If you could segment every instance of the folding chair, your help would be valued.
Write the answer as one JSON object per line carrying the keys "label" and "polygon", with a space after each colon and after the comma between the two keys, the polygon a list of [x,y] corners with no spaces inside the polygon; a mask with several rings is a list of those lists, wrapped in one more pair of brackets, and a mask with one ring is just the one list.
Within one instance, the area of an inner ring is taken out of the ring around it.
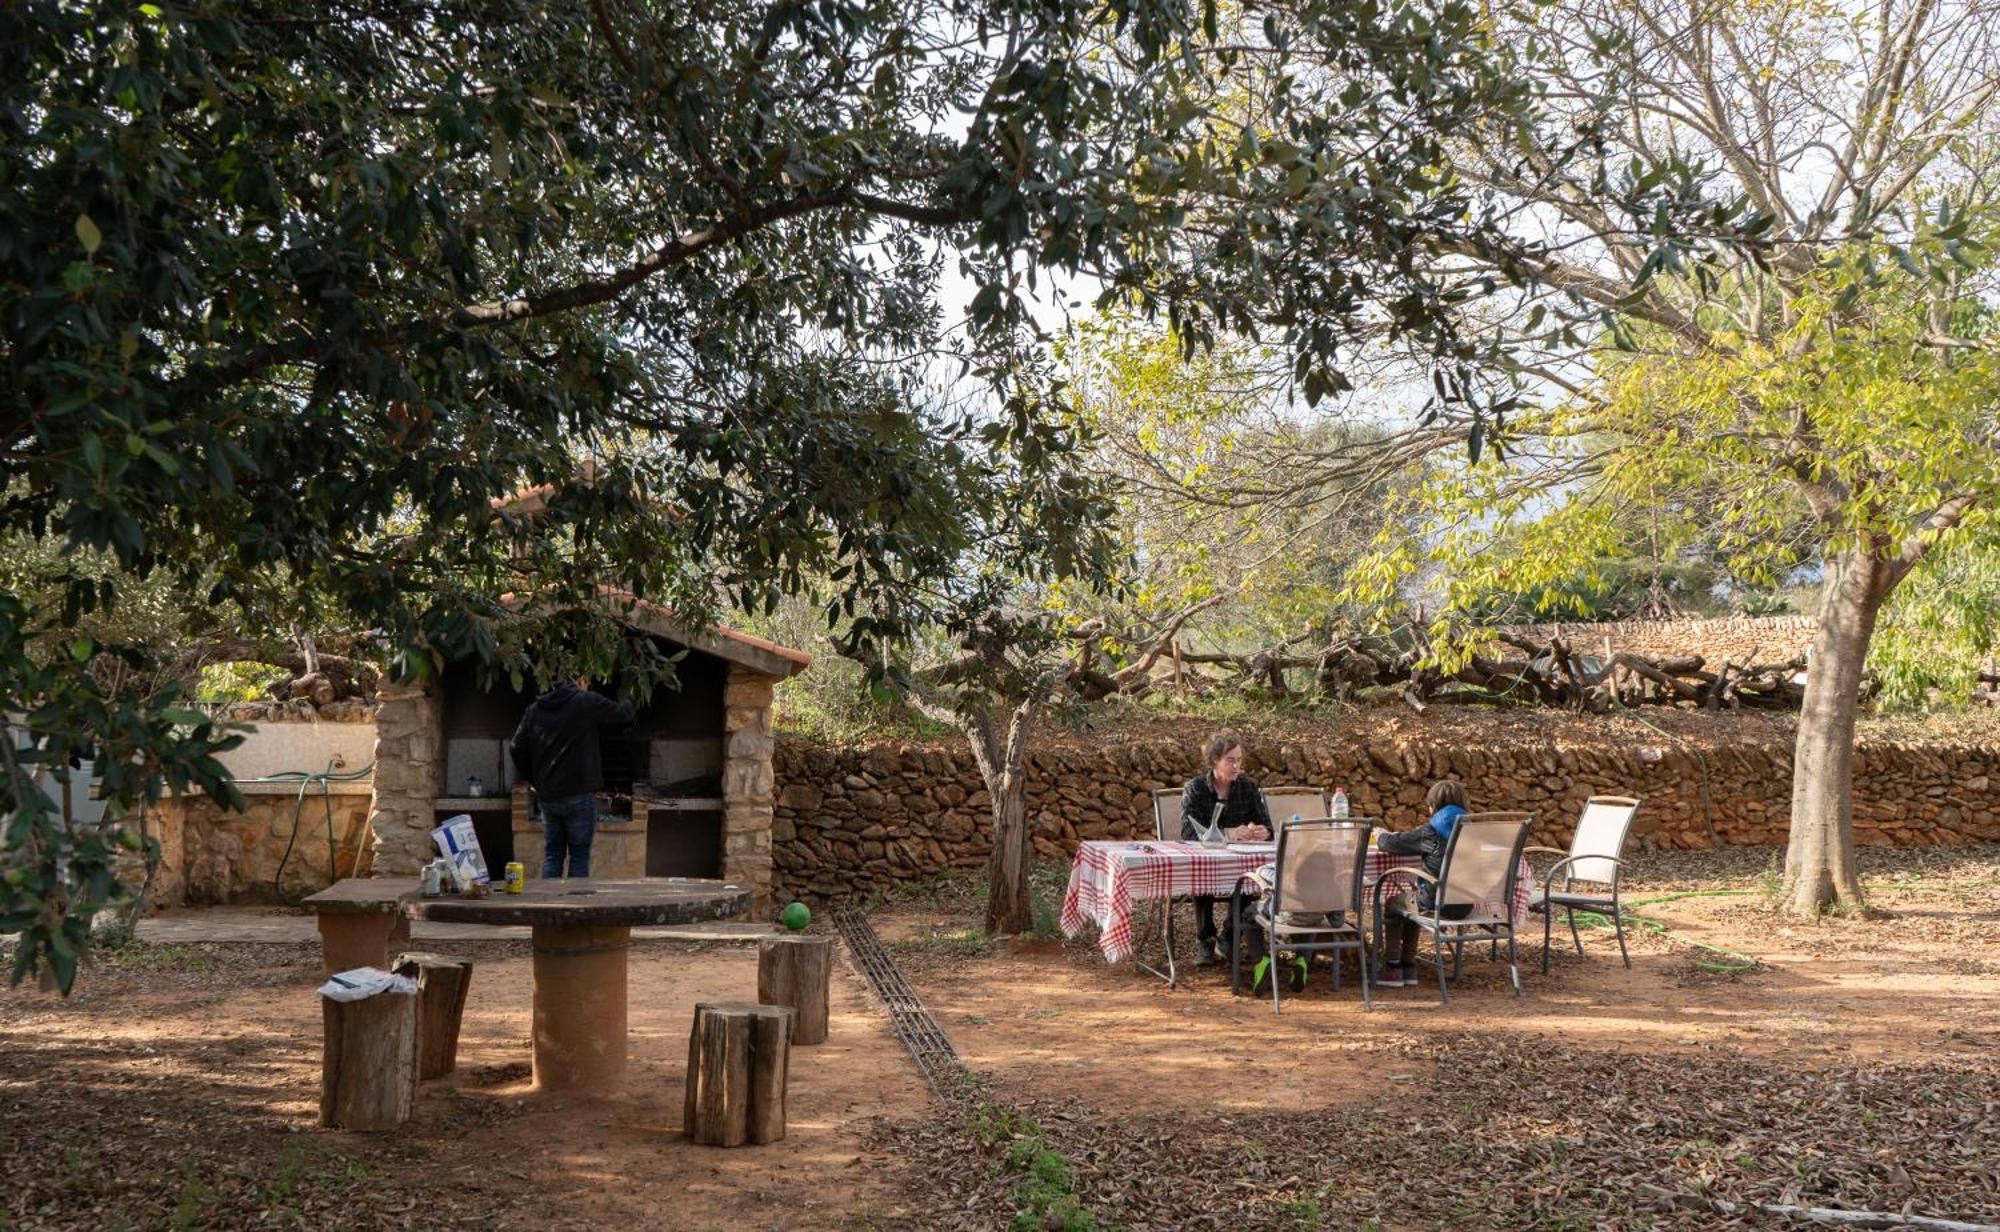
{"label": "folding chair", "polygon": [[[1383,952],[1383,890],[1395,877],[1429,883],[1436,887],[1430,912],[1413,909],[1404,917],[1432,936],[1441,1003],[1448,1002],[1442,955],[1448,945],[1453,951],[1453,979],[1460,975],[1463,943],[1471,940],[1508,941],[1510,976],[1516,996],[1521,996],[1516,938],[1511,908],[1520,860],[1533,815],[1514,811],[1462,815],[1449,841],[1438,877],[1418,868],[1394,868],[1380,876],[1374,888],[1375,949]],[[1466,908],[1464,915],[1445,916],[1446,908]]]}
{"label": "folding chair", "polygon": [[[1325,952],[1333,954],[1333,988],[1340,987],[1340,951],[1353,950],[1358,954],[1365,1009],[1372,1010],[1368,944],[1361,926],[1366,856],[1372,819],[1319,819],[1281,823],[1271,884],[1251,921],[1236,921],[1239,934],[1245,923],[1253,923],[1264,931],[1271,968],[1274,1013],[1281,1013],[1282,973],[1277,969],[1280,950],[1300,954]],[[1241,944],[1232,948],[1232,989],[1240,983]]]}
{"label": "folding chair", "polygon": [[[1608,915],[1613,922],[1624,963],[1629,970],[1632,966],[1623,931],[1621,905],[1622,851],[1640,800],[1621,796],[1592,796],[1586,802],[1568,851],[1544,847],[1526,847],[1526,853],[1551,854],[1564,857],[1553,863],[1541,879],[1542,890],[1530,901],[1529,909],[1544,915],[1543,973],[1548,971],[1554,909],[1564,909],[1578,954],[1584,953],[1574,914],[1578,909]],[[1610,893],[1581,892],[1573,888],[1577,881],[1609,886]],[[1564,882],[1559,890],[1554,883],[1559,869]]]}

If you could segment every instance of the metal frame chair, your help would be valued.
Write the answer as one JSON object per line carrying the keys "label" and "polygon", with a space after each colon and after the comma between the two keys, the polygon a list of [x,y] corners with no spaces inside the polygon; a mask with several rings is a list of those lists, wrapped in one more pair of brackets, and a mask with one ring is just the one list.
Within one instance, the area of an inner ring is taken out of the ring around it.
{"label": "metal frame chair", "polygon": [[[1279,830],[1272,883],[1252,921],[1264,932],[1271,968],[1274,1013],[1281,1013],[1282,973],[1277,969],[1280,950],[1301,954],[1325,952],[1333,955],[1332,988],[1340,989],[1340,951],[1358,952],[1365,1009],[1372,1010],[1368,941],[1362,929],[1361,913],[1365,899],[1366,856],[1374,819],[1316,819],[1283,822]],[[1231,947],[1231,989],[1240,986],[1241,944]],[[1240,937],[1244,923],[1239,912],[1232,922]],[[1232,910],[1240,908],[1241,892],[1232,898]]]}
{"label": "metal frame chair", "polygon": [[[1135,965],[1167,981],[1170,987],[1177,987],[1176,942],[1174,924],[1178,904],[1193,902],[1189,896],[1176,896],[1155,901],[1155,908],[1161,915],[1160,931],[1164,949],[1166,970],[1162,972],[1135,956]],[[1180,831],[1182,820],[1181,808],[1182,790],[1171,789],[1153,789],[1151,794],[1157,840],[1163,842],[1182,842]]]}
{"label": "metal frame chair", "polygon": [[[1545,847],[1527,847],[1524,853],[1554,854],[1560,857],[1539,880],[1542,888],[1528,906],[1544,916],[1543,973],[1549,970],[1554,908],[1564,908],[1578,955],[1584,953],[1574,915],[1578,909],[1609,915],[1613,922],[1624,964],[1629,970],[1632,966],[1623,931],[1621,906],[1622,852],[1640,801],[1630,796],[1592,796],[1587,800],[1568,851]],[[1610,886],[1610,895],[1572,891],[1577,881]],[[1564,882],[1559,890],[1554,883],[1559,869]]]}
{"label": "metal frame chair", "polygon": [[1295,812],[1303,821],[1331,817],[1330,793],[1311,786],[1276,786],[1262,790],[1274,827],[1274,839],[1276,827],[1283,825]]}
{"label": "metal frame chair", "polygon": [[[1376,953],[1383,953],[1383,889],[1398,876],[1432,884],[1435,888],[1431,912],[1414,911],[1404,917],[1432,936],[1441,1004],[1449,1002],[1443,963],[1444,949],[1453,949],[1453,979],[1461,973],[1463,943],[1473,940],[1508,941],[1510,976],[1516,997],[1522,996],[1516,937],[1511,908],[1520,862],[1534,816],[1524,812],[1493,812],[1462,815],[1448,843],[1439,876],[1419,868],[1389,869],[1375,883],[1373,898]],[[1466,916],[1443,917],[1445,907],[1469,907]],[[1479,910],[1487,904],[1498,905],[1498,912]]]}

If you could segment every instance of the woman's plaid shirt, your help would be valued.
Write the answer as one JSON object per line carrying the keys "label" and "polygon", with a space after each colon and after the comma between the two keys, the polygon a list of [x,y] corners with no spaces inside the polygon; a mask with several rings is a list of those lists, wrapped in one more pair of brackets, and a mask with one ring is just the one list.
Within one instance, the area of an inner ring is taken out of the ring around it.
{"label": "woman's plaid shirt", "polygon": [[[1223,808],[1220,825],[1224,830],[1246,824],[1256,824],[1271,827],[1271,820],[1267,804],[1257,783],[1246,775],[1235,778]],[[1210,776],[1202,773],[1187,784],[1183,794],[1181,838],[1185,841],[1196,841],[1213,816],[1217,798]]]}

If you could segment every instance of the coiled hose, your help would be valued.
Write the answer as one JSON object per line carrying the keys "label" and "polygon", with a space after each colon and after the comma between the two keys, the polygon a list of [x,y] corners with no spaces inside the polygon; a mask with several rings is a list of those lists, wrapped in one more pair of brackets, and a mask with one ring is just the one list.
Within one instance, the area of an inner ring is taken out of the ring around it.
{"label": "coiled hose", "polygon": [[374,761],[356,771],[338,772],[339,759],[332,759],[321,772],[288,771],[237,781],[270,783],[295,781],[300,784],[295,803],[294,819],[285,850],[273,879],[273,893],[279,900],[289,902],[282,888],[283,874],[295,848],[302,819],[304,802],[308,791],[315,782],[319,784],[324,805],[328,854],[329,886],[337,877],[337,849],[330,795],[330,783],[336,781],[353,781],[373,775]]}

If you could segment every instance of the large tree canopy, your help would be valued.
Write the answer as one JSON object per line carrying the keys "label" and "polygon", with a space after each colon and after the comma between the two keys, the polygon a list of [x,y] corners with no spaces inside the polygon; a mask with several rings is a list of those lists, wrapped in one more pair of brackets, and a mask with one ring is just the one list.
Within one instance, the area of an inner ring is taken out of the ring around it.
{"label": "large tree canopy", "polygon": [[[638,681],[667,669],[609,622],[577,618],[608,584],[704,620],[729,601],[755,607],[822,577],[861,637],[893,639],[939,613],[938,584],[967,565],[1019,576],[1097,575],[1108,558],[1100,498],[1070,472],[1074,427],[1051,411],[1054,378],[1022,295],[1048,276],[1086,278],[1197,346],[1231,330],[1280,346],[1307,397],[1342,388],[1348,344],[1371,329],[1415,341],[1455,397],[1484,344],[1458,324],[1468,288],[1428,274],[1418,250],[1480,252],[1511,278],[1535,258],[1444,165],[1444,133],[1536,125],[1537,91],[1483,41],[1491,14],[1451,0],[1362,5],[1309,0],[1222,13],[1214,2],[1043,0],[643,3],[638,0],[277,0],[233,5],[27,1],[0,11],[0,40],[15,67],[0,88],[0,356],[13,397],[0,406],[0,530],[109,553],[128,574],[171,577],[212,602],[260,603],[276,581],[376,631],[406,675],[466,653],[513,672],[623,668]],[[103,693],[87,645],[49,653],[69,613],[118,599],[99,569],[53,606],[0,592],[0,701],[11,755],[0,801],[8,820],[3,928],[27,932],[16,974],[43,962],[67,986],[88,912],[108,893],[107,835],[73,835],[26,780],[89,740],[119,771],[114,808],[175,783],[228,791],[210,754],[219,735],[171,702]],[[955,265],[978,289],[968,306],[939,302],[940,272]],[[1535,147],[1589,153],[1589,133],[1566,126]],[[971,407],[930,396],[938,379],[987,394]]]}

